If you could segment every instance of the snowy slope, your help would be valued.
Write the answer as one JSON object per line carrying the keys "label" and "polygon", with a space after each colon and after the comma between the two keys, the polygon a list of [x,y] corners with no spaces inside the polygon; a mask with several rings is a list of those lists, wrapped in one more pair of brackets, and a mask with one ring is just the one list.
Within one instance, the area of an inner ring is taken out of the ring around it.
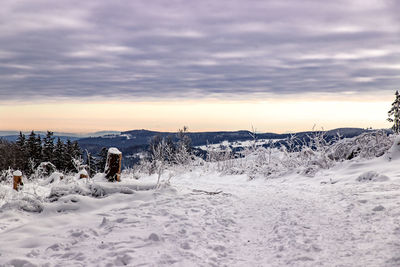
{"label": "snowy slope", "polygon": [[[26,184],[24,191],[19,193],[13,192],[8,185],[1,185],[0,234],[0,265],[9,266],[236,266],[400,266],[400,160],[395,157],[390,161],[386,156],[371,160],[354,160],[340,163],[330,169],[321,171],[313,178],[302,176],[294,172],[277,179],[258,179],[250,181],[246,175],[226,176],[206,171],[202,168],[174,175],[170,184],[156,190],[151,188],[156,180],[155,175],[138,180],[125,176],[121,184],[105,184],[99,177],[90,182],[72,180],[75,189],[58,195],[58,201],[43,200],[52,192],[60,192],[64,182]],[[22,196],[34,198],[32,194],[38,196],[43,209],[42,213],[28,212],[18,209]],[[99,196],[100,190],[105,196],[96,198],[92,195]]]}

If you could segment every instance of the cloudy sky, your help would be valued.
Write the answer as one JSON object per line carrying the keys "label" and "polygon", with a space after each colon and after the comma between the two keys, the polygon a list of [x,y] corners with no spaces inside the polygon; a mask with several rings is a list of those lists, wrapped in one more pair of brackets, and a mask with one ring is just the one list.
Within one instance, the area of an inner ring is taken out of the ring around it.
{"label": "cloudy sky", "polygon": [[337,0],[333,1],[305,0],[198,0],[94,1],[2,0],[0,12],[0,130],[22,129],[83,131],[102,130],[123,130],[142,128],[173,130],[185,124],[193,130],[223,130],[246,129],[254,125],[262,131],[280,132],[309,129],[315,124],[327,128],[347,126],[368,127],[389,127],[385,121],[395,88],[400,89],[400,3],[395,0]]}

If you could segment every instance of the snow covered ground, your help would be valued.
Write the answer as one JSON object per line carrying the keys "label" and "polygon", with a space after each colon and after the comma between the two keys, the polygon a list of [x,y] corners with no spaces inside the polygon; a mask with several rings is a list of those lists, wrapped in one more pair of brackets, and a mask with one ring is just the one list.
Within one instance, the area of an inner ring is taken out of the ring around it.
{"label": "snow covered ground", "polygon": [[[26,184],[23,192],[15,193],[7,183],[0,186],[0,266],[214,266],[400,266],[400,160],[394,156],[391,161],[386,156],[370,160],[355,159],[336,164],[333,168],[319,171],[315,177],[306,177],[291,171],[281,178],[249,180],[246,175],[224,175],[205,171],[201,167],[179,174],[172,178],[171,183],[156,190],[152,189],[156,176],[144,177],[138,181],[128,177],[122,177],[122,182],[113,184],[103,182],[99,177],[88,183],[82,180],[58,181]],[[31,210],[44,210],[41,212],[28,212],[20,209],[27,206]]]}

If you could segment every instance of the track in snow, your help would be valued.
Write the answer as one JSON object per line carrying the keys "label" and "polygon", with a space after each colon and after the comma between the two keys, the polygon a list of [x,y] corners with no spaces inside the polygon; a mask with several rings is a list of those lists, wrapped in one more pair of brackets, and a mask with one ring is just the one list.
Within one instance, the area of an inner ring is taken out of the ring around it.
{"label": "track in snow", "polygon": [[[24,264],[71,266],[284,266],[395,266],[400,264],[400,183],[391,181],[379,183],[339,183],[299,182],[276,180],[247,182],[244,177],[225,177],[209,176],[197,177],[177,177],[170,187],[156,191],[138,192],[132,195],[117,194],[101,199],[73,195],[65,196],[57,202],[46,205],[44,213],[32,214],[16,211],[3,211],[0,215],[0,242],[9,245],[0,247],[0,264],[13,264],[20,267]],[[216,191],[222,190],[222,193],[211,195],[195,190]]]}

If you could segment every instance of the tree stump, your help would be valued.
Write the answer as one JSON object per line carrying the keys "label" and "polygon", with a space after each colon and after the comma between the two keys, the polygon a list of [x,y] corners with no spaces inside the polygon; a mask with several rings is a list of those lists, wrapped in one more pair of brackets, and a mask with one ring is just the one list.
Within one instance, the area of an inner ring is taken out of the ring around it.
{"label": "tree stump", "polygon": [[121,168],[122,154],[117,148],[110,148],[108,151],[106,164],[105,166],[105,170],[106,178],[111,182],[120,181],[121,172]]}
{"label": "tree stump", "polygon": [[22,178],[22,174],[21,171],[18,170],[13,172],[13,189],[17,191],[19,190],[19,188],[23,186]]}

